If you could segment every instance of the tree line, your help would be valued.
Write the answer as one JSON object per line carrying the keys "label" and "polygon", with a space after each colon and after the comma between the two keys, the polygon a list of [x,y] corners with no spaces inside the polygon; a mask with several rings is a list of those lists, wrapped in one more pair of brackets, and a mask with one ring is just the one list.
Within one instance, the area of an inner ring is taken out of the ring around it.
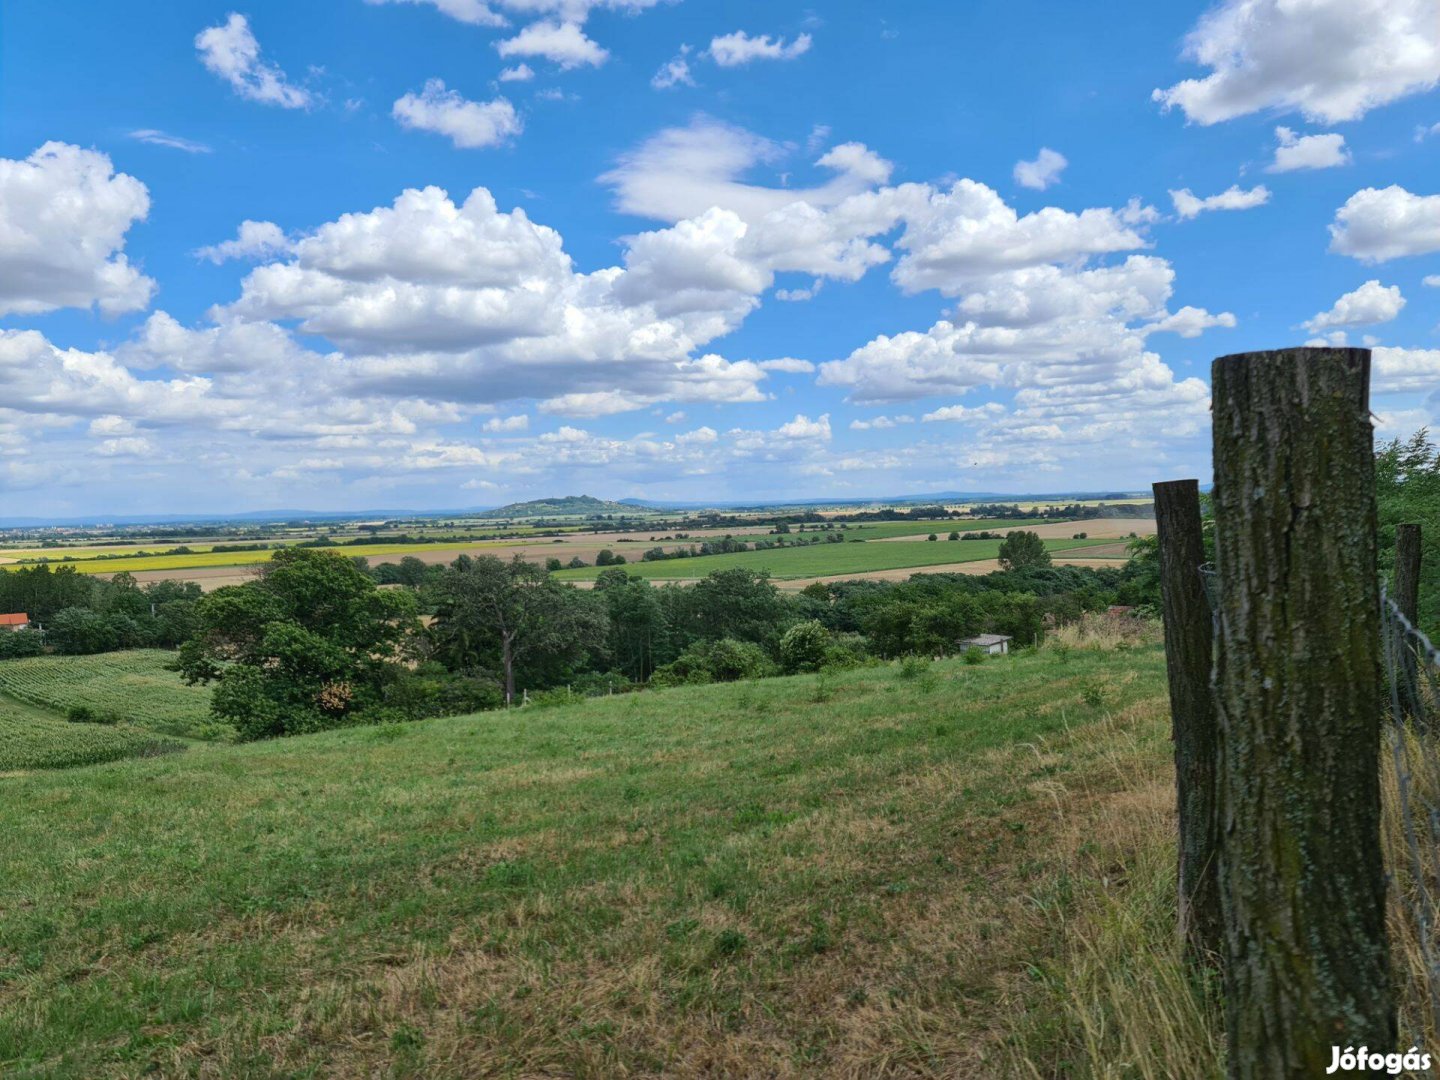
{"label": "tree line", "polygon": [[601,571],[592,590],[557,581],[542,564],[464,555],[444,567],[407,559],[396,566],[400,580],[382,588],[362,562],[332,551],[297,548],[279,551],[253,582],[218,589],[198,601],[196,633],[179,650],[176,667],[189,682],[214,683],[214,714],[251,740],[361,723],[387,722],[477,711],[519,702],[669,685],[711,682],[860,665],[908,655],[940,656],[960,651],[960,640],[986,631],[1009,634],[1019,648],[1037,642],[1048,621],[1067,621],[1120,601],[1146,602],[1132,570],[1053,567],[1038,536],[1016,533],[1007,554],[1005,570],[987,575],[923,574],[899,583],[859,580],[813,585],[794,595],[781,592],[764,571],[718,570],[695,584],[655,585],[617,565]]}

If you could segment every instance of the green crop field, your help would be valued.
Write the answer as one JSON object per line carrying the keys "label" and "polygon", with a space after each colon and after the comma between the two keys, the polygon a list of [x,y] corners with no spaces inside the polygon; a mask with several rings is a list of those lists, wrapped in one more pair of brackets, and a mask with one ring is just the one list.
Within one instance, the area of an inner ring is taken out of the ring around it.
{"label": "green crop field", "polygon": [[155,732],[192,738],[224,739],[233,734],[227,726],[215,723],[209,716],[210,688],[186,685],[177,673],[165,669],[176,654],[159,650],[136,650],[88,656],[52,656],[0,661],[0,694],[63,718],[71,706],[84,706],[96,713]]}
{"label": "green crop field", "polygon": [[[237,746],[202,745],[170,757],[0,778],[0,1074],[8,1078],[380,1076],[448,1080],[479,1076],[1034,1076],[1028,1063],[1085,1060],[1063,1003],[1091,1000],[1067,981],[1097,964],[1070,944],[1125,902],[1127,939],[1103,972],[1124,985],[1173,953],[1173,800],[1163,656],[1153,643],[1121,652],[1054,648],[970,666],[958,660],[662,691]],[[1180,978],[1169,1021],[1195,1010]]]}
{"label": "green crop field", "polygon": [[[758,571],[768,570],[774,579],[801,578],[850,574],[988,560],[997,558],[1002,540],[937,541],[933,543],[829,543],[649,562],[631,561],[624,566],[625,571],[648,579],[681,580],[700,578],[714,571],[741,567]],[[1094,539],[1090,540],[1046,540],[1045,545],[1050,552],[1076,552],[1082,548],[1116,544],[1115,540]],[[557,571],[554,576],[562,580],[584,580],[596,577],[601,568],[591,567]]]}
{"label": "green crop field", "polygon": [[[0,776],[15,770],[58,769],[103,763],[129,757],[143,757],[183,750],[184,744],[157,738],[154,734],[129,725],[119,726],[70,723],[47,712],[10,699],[0,698]],[[4,985],[4,974],[0,971],[0,992]]]}
{"label": "green crop field", "polygon": [[[192,554],[83,559],[49,564],[74,568],[77,572],[87,574],[112,574],[124,571],[133,572],[258,565],[270,561],[275,553],[273,549],[258,551],[224,552],[198,552]],[[443,550],[447,545],[423,544],[378,543],[374,544],[339,546],[327,549],[352,557],[371,557],[401,554],[422,554],[428,550]],[[511,541],[460,541],[453,545],[456,549],[478,550],[503,546]],[[21,569],[21,564],[0,564],[0,570]]]}

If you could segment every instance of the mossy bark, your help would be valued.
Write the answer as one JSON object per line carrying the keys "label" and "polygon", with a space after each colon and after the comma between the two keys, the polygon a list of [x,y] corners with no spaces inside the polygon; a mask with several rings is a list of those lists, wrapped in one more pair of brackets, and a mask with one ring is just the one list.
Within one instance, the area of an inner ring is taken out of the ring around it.
{"label": "mossy bark", "polygon": [[1199,570],[1205,561],[1198,481],[1189,479],[1154,484],[1167,671],[1170,695],[1179,827],[1178,862],[1178,924],[1187,952],[1194,962],[1209,963],[1221,956],[1223,929],[1218,873],[1219,829],[1216,804],[1218,735],[1211,683],[1213,651],[1213,619]]}
{"label": "mossy bark", "polygon": [[1221,744],[1220,792],[1222,840],[1220,881],[1226,926],[1226,1005],[1231,1078],[1323,1077],[1336,1045],[1392,1050],[1397,1036],[1385,923],[1385,889],[1380,844],[1379,741],[1383,704],[1372,433],[1368,410],[1369,351],[1354,349],[1296,349],[1222,357],[1213,364],[1216,558],[1220,579],[1216,684]]}

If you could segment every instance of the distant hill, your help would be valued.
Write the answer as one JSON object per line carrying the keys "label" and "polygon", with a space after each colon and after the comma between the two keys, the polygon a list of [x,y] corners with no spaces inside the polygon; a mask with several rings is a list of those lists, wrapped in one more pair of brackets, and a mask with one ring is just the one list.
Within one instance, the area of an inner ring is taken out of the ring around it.
{"label": "distant hill", "polygon": [[476,516],[485,519],[503,519],[553,517],[590,517],[598,515],[635,515],[637,506],[600,499],[587,495],[572,495],[559,498],[551,498],[515,503],[487,511]]}

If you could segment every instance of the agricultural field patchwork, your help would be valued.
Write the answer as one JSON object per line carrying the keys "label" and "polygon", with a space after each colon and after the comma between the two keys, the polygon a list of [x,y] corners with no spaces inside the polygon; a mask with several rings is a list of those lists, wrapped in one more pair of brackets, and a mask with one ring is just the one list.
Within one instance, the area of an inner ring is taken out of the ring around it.
{"label": "agricultural field patchwork", "polygon": [[216,723],[210,716],[210,688],[202,686],[187,686],[176,672],[166,670],[176,654],[160,650],[137,650],[88,656],[52,656],[0,661],[0,697],[20,702],[59,720],[64,728],[86,727],[91,725],[65,725],[64,718],[74,706],[88,709],[95,717],[165,735],[212,740],[227,740],[234,734],[227,725]]}
{"label": "agricultural field patchwork", "polygon": [[[623,568],[629,573],[653,580],[685,580],[701,578],[714,571],[742,568],[758,571],[767,570],[776,579],[817,577],[848,574],[862,576],[869,572],[915,567],[917,571],[927,567],[997,559],[1002,540],[968,540],[950,541],[942,539],[935,542],[895,543],[829,543],[649,562],[631,561]],[[1048,551],[1082,554],[1084,548],[1112,546],[1117,542],[1109,539],[1044,541]],[[561,580],[586,580],[595,578],[602,568],[590,567],[559,571],[554,575]]]}

